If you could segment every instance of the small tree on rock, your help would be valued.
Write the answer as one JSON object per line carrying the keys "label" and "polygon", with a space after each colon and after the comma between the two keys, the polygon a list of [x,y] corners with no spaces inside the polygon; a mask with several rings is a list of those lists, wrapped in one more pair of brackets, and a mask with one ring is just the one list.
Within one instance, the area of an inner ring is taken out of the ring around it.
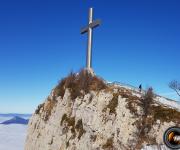
{"label": "small tree on rock", "polygon": [[148,88],[144,96],[143,97],[143,104],[142,102],[144,112],[144,116],[147,116],[150,112],[150,108],[153,101],[154,96],[153,89],[151,86],[150,88]]}

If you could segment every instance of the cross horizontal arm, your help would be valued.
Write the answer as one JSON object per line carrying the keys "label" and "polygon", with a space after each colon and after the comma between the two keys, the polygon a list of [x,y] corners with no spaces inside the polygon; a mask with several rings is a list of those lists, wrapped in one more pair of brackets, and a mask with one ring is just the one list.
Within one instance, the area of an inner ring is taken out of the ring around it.
{"label": "cross horizontal arm", "polygon": [[94,21],[87,26],[81,29],[81,34],[83,34],[87,32],[88,32],[89,27],[90,28],[94,28],[100,25],[101,24],[101,20],[99,19],[98,19]]}

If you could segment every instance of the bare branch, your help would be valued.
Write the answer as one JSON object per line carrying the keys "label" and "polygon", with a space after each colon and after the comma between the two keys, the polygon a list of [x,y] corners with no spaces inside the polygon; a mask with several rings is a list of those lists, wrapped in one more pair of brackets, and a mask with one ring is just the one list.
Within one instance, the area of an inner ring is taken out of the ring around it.
{"label": "bare branch", "polygon": [[177,89],[178,85],[178,82],[175,80],[174,80],[169,83],[169,87],[172,89]]}
{"label": "bare branch", "polygon": [[180,82],[178,85],[178,89],[180,92]]}
{"label": "bare branch", "polygon": [[180,83],[178,81],[174,80],[169,83],[169,87],[172,89],[180,96]]}

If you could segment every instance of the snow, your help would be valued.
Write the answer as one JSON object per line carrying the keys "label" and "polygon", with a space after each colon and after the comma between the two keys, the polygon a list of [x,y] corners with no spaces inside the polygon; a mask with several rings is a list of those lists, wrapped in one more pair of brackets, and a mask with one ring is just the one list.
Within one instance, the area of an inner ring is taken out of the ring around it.
{"label": "snow", "polygon": [[168,146],[162,145],[157,146],[155,145],[148,145],[150,146],[146,146],[140,150],[171,150],[168,148],[166,147]]}
{"label": "snow", "polygon": [[[156,95],[155,101],[158,103],[160,103],[170,108],[173,108],[179,111],[180,111],[180,103],[179,103],[176,101],[166,98],[162,96]],[[122,87],[135,92],[133,93],[136,94],[139,98],[139,94],[135,93],[140,91],[139,90],[138,88],[128,84],[117,82],[108,82],[108,84],[111,84],[118,87]],[[145,91],[142,91],[141,94],[145,93]]]}
{"label": "snow", "polygon": [[[20,125],[14,124],[12,125],[0,125],[0,150],[23,150],[24,148],[25,141],[27,128],[27,125]],[[2,118],[4,117],[0,118],[1,122],[3,120],[4,122],[4,118]],[[7,119],[6,117],[5,119]]]}
{"label": "snow", "polygon": [[171,108],[175,108],[176,110],[180,111],[180,104],[178,102],[171,100],[168,99],[160,96],[157,96],[155,99],[156,101],[161,103]]}

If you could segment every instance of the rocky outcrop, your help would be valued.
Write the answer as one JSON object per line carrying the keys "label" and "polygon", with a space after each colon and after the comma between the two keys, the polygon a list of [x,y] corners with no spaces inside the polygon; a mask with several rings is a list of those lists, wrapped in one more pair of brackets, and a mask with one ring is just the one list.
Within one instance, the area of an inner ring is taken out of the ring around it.
{"label": "rocky outcrop", "polygon": [[147,145],[152,145],[157,147],[163,144],[163,134],[166,129],[171,126],[178,126],[180,123],[180,107],[178,104],[176,109],[171,107],[160,102],[158,97],[154,95],[147,98],[147,93],[141,93],[135,90],[118,85],[111,84],[107,84],[101,79],[95,76],[90,75],[83,71],[78,74],[71,74],[67,77],[61,80],[57,87],[54,88],[44,103],[39,105],[36,111],[31,118],[29,122],[28,133],[26,140],[25,150],[102,150],[122,150],[147,148]]}

